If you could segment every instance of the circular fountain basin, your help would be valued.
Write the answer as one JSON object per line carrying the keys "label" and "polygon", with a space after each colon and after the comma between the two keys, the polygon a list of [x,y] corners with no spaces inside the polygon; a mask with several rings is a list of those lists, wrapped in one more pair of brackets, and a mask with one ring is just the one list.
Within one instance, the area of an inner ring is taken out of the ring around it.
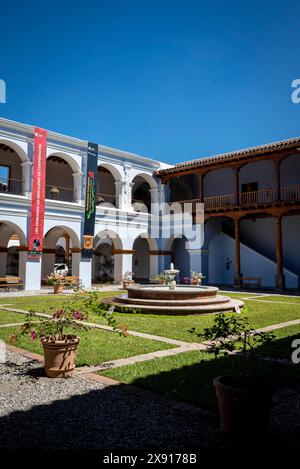
{"label": "circular fountain basin", "polygon": [[242,308],[245,304],[240,300],[236,300],[226,296],[218,295],[218,287],[191,285],[177,285],[175,290],[171,290],[168,286],[158,285],[140,285],[138,284],[127,288],[128,293],[113,297],[105,298],[102,300],[104,303],[130,309],[136,309],[142,312],[156,314],[193,314],[214,313],[228,311],[234,311],[237,307]]}
{"label": "circular fountain basin", "polygon": [[171,300],[175,301],[182,300],[189,300],[197,298],[201,298],[209,296],[216,296],[219,289],[215,287],[202,286],[194,285],[177,285],[175,290],[171,290],[168,285],[139,285],[139,284],[128,288],[128,298],[132,298],[162,300]]}

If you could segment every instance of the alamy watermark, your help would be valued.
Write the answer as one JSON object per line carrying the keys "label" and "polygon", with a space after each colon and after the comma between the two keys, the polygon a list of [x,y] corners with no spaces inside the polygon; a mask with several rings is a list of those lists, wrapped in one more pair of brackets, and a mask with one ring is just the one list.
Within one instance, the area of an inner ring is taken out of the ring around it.
{"label": "alamy watermark", "polygon": [[300,338],[293,340],[293,341],[291,345],[295,350],[293,352],[291,356],[292,362],[295,364],[299,364],[300,362]]}
{"label": "alamy watermark", "polygon": [[300,102],[300,78],[298,79],[294,79],[291,84],[291,87],[294,88],[295,88],[291,95],[291,99],[294,104],[299,104]]}
{"label": "alamy watermark", "polygon": [[0,79],[0,104],[2,104],[6,103],[6,84],[4,80],[2,79]]}

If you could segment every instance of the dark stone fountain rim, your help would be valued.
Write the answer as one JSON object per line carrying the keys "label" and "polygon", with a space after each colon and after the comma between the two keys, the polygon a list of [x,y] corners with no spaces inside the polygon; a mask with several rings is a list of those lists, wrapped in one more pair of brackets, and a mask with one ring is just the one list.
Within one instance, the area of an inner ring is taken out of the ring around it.
{"label": "dark stone fountain rim", "polygon": [[160,285],[144,285],[136,284],[138,285],[131,286],[127,288],[129,298],[135,298],[157,300],[165,299],[176,300],[183,300],[194,299],[204,297],[215,297],[219,289],[216,287],[205,286],[199,285],[177,285],[175,290],[171,290],[168,286]]}

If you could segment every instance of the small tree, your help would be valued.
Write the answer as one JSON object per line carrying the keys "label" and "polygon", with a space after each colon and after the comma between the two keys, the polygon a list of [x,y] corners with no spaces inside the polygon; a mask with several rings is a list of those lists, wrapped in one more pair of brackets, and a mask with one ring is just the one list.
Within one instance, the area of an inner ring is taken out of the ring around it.
{"label": "small tree", "polygon": [[235,314],[217,314],[214,319],[213,325],[209,328],[205,328],[203,333],[197,333],[195,327],[190,330],[191,333],[196,333],[198,337],[204,338],[208,347],[206,351],[209,353],[213,353],[216,357],[220,355],[227,356],[231,353],[241,353],[243,360],[243,365],[245,372],[247,369],[247,364],[250,359],[253,363],[258,355],[258,347],[269,343],[273,340],[274,336],[272,333],[264,332],[256,332],[254,328],[250,326],[248,319],[246,317]]}

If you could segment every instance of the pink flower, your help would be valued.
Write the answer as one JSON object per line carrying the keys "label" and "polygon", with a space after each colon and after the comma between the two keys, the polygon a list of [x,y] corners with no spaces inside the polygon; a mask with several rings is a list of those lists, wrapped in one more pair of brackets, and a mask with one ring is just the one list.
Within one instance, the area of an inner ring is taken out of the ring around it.
{"label": "pink flower", "polygon": [[62,316],[64,312],[63,310],[58,310],[53,314],[52,318],[53,316],[53,319],[60,319],[61,315]]}
{"label": "pink flower", "polygon": [[84,314],[79,311],[74,311],[73,313],[73,317],[75,320],[79,320],[81,321],[85,319],[85,318]]}
{"label": "pink flower", "polygon": [[32,331],[31,334],[31,338],[32,340],[36,340],[37,339],[37,335],[35,331]]}

